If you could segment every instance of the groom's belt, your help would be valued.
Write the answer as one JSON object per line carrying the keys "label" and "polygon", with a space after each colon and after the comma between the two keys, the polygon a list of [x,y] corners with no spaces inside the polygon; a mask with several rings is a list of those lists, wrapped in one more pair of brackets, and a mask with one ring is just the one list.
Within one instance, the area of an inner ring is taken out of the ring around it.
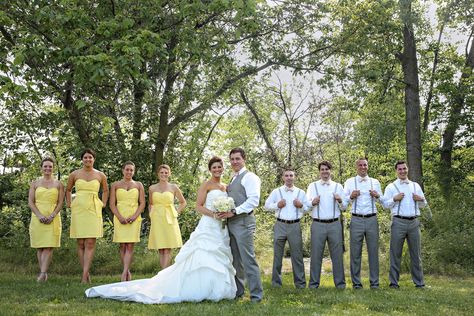
{"label": "groom's belt", "polygon": [[278,218],[277,219],[276,217],[277,221],[282,222],[288,224],[296,223],[300,222],[300,219],[290,220],[286,220]]}
{"label": "groom's belt", "polygon": [[246,216],[252,215],[253,213],[253,209],[251,212],[247,213],[244,212],[244,213],[237,214],[232,217],[231,217],[227,219],[232,221],[233,219],[240,218]]}
{"label": "groom's belt", "polygon": [[323,219],[313,218],[313,221],[323,223],[331,223],[335,222],[339,220],[339,218],[327,219]]}

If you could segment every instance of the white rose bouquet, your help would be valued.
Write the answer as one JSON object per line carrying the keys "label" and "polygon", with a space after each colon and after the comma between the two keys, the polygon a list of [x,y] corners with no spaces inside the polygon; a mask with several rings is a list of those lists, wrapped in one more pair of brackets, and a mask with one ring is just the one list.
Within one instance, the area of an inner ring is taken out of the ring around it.
{"label": "white rose bouquet", "polygon": [[[215,212],[227,212],[235,208],[235,203],[232,197],[220,196],[222,197],[217,197],[213,202],[213,206],[215,210]],[[226,219],[222,219],[222,228],[224,228],[226,223]]]}

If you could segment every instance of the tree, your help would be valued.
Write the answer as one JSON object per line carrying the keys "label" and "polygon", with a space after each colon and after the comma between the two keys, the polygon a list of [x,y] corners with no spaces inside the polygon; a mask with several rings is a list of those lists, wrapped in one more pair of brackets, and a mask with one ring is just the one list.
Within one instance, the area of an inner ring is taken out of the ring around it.
{"label": "tree", "polygon": [[406,126],[406,137],[407,159],[409,167],[409,178],[423,186],[422,157],[421,128],[418,66],[416,44],[414,30],[414,15],[412,11],[412,0],[400,0],[400,17],[403,23],[403,52],[396,54],[402,65],[403,73],[403,77],[405,85],[405,100]]}
{"label": "tree", "polygon": [[[337,47],[350,32],[338,34],[321,33],[330,14],[324,2],[304,1],[270,4],[254,1],[131,1],[90,3],[69,0],[65,1],[38,1],[32,4],[16,1],[3,2],[0,7],[1,13],[0,42],[4,48],[0,53],[3,69],[7,77],[21,77],[25,83],[38,87],[36,93],[42,101],[48,99],[64,108],[82,146],[95,147],[122,160],[132,158],[142,165],[151,163],[156,166],[162,163],[173,133],[179,133],[182,124],[195,118],[198,114],[207,112],[216,101],[231,94],[240,82],[272,67],[291,67],[298,71],[316,69]],[[153,150],[152,160],[142,153]]]}

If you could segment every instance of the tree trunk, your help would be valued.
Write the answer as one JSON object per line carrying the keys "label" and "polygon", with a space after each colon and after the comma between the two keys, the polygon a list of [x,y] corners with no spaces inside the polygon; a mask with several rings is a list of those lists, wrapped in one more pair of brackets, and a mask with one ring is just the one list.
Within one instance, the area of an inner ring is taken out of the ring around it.
{"label": "tree trunk", "polygon": [[465,100],[469,82],[467,81],[472,75],[474,67],[474,37],[471,36],[468,41],[468,47],[469,45],[469,40],[471,45],[469,51],[466,56],[465,66],[458,84],[458,88],[451,103],[452,105],[449,111],[449,115],[447,125],[442,137],[442,145],[440,149],[440,181],[445,197],[449,197],[450,193],[450,188],[452,177],[452,154],[454,146],[456,132],[459,128],[462,115],[462,111],[465,106]]}
{"label": "tree trunk", "polygon": [[76,131],[80,141],[85,148],[90,147],[91,143],[91,139],[88,132],[84,126],[83,121],[78,109],[75,105],[75,102],[72,96],[73,85],[71,80],[68,80],[65,86],[65,91],[63,97],[61,101],[63,105],[67,111],[69,119]]}
{"label": "tree trunk", "polygon": [[405,88],[405,95],[404,99],[406,115],[406,143],[407,157],[409,168],[409,178],[423,186],[422,161],[421,130],[419,87],[418,68],[416,52],[416,46],[413,25],[413,16],[411,10],[411,0],[400,0],[401,17],[403,24],[403,53],[398,56],[401,61],[404,76]]}

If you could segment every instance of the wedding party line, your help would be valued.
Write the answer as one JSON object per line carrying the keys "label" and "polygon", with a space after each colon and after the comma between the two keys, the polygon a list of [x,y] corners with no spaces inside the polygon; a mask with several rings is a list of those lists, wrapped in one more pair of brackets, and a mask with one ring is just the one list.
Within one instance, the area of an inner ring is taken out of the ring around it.
{"label": "wedding party line", "polygon": [[[229,184],[223,183],[224,163],[222,158],[214,156],[208,162],[209,178],[198,188],[195,210],[203,216],[184,246],[177,217],[188,205],[178,185],[170,182],[171,168],[163,164],[157,168],[158,183],[151,185],[148,190],[148,207],[151,226],[148,238],[148,249],[158,249],[161,271],[151,279],[132,280],[131,268],[135,243],[140,241],[142,214],[146,206],[144,185],[134,180],[135,164],[129,160],[122,165],[123,178],[109,187],[104,173],[94,168],[96,152],[86,148],[81,155],[82,167],[69,175],[66,187],[53,177],[55,161],[48,156],[41,161],[42,177],[30,183],[29,206],[32,212],[30,227],[31,248],[36,248],[40,271],[37,282],[46,282],[54,248],[60,247],[62,225],[59,214],[66,199],[66,207],[71,209],[70,238],[77,239],[77,252],[82,270],[81,283],[91,283],[90,269],[93,261],[97,238],[103,237],[102,209],[108,204],[114,216],[113,242],[120,244],[120,257],[123,267],[120,282],[93,287],[86,290],[86,297],[99,297],[150,304],[208,300],[237,299],[243,297],[247,285],[251,302],[260,302],[264,295],[254,244],[256,224],[254,211],[260,204],[261,179],[246,168],[246,152],[238,147],[229,151],[230,165],[234,173]],[[335,288],[346,288],[344,265],[344,234],[343,211],[350,211],[350,274],[353,289],[362,289],[361,271],[362,249],[365,238],[369,267],[369,288],[379,289],[379,227],[376,203],[391,211],[389,288],[399,288],[402,251],[406,239],[411,261],[410,267],[412,280],[417,288],[425,287],[421,257],[420,209],[428,205],[419,184],[408,179],[408,164],[402,160],[395,162],[394,169],[397,179],[388,185],[383,192],[379,181],[369,176],[369,164],[366,157],[355,160],[355,175],[342,184],[331,180],[333,166],[328,160],[318,163],[319,177],[304,190],[294,186],[297,175],[293,169],[285,168],[282,173],[283,185],[274,189],[266,199],[264,209],[274,214],[272,286],[282,287],[282,265],[286,241],[289,245],[294,286],[301,289],[319,287],[325,246],[327,242],[332,264],[332,271]],[[310,242],[311,246],[309,283],[307,283],[303,258],[303,244],[301,221],[306,212],[312,217]],[[181,248],[173,263],[171,252],[173,248]]]}

